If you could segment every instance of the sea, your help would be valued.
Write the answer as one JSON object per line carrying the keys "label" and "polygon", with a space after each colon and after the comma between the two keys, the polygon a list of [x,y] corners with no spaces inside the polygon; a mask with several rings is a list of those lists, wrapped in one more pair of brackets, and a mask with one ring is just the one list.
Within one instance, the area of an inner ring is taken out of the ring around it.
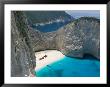
{"label": "sea", "polygon": [[[35,71],[36,76],[39,77],[100,77],[100,61],[96,58],[90,55],[87,55],[82,58],[70,57],[65,56],[64,58],[59,61],[55,62],[44,67],[38,71]],[[67,24],[69,22],[66,22],[62,23],[64,22],[59,23],[55,22],[51,24],[42,25],[34,26],[35,25],[31,26],[35,29],[37,29],[41,31],[42,32],[49,32],[58,30],[59,28]]]}
{"label": "sea", "polygon": [[46,32],[50,32],[58,30],[58,29],[67,24],[71,22],[70,21],[67,21],[63,22],[54,22],[50,24],[38,25],[36,26],[34,23],[31,27],[34,29],[36,29],[40,31],[45,33]]}
{"label": "sea", "polygon": [[37,77],[100,77],[100,61],[94,57],[89,55],[88,55],[83,58],[79,58],[71,57],[73,58],[65,56],[64,58],[58,61],[48,65],[44,67],[38,71],[35,72]]}

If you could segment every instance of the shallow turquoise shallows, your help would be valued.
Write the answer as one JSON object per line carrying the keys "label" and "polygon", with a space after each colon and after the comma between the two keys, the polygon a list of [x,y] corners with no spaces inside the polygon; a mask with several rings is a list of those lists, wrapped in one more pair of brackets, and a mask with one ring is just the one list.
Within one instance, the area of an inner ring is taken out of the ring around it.
{"label": "shallow turquoise shallows", "polygon": [[82,59],[67,57],[65,55],[64,59],[61,60],[48,65],[40,70],[36,72],[36,76],[39,77],[99,77],[100,75],[100,61],[95,59],[90,56],[89,56],[86,58]]}

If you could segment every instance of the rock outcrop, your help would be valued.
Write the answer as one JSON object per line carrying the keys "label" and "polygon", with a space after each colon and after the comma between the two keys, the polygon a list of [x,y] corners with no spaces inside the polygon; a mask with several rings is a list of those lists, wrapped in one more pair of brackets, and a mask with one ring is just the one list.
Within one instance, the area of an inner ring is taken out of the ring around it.
{"label": "rock outcrop", "polygon": [[78,19],[73,22],[69,24],[64,27],[63,27],[57,31],[58,37],[57,35],[57,40],[55,41],[59,42],[56,44],[60,47],[57,47],[61,49],[59,50],[64,54],[71,57],[83,57],[84,54],[90,54],[98,58],[100,58],[100,24],[99,20],[94,18],[83,17],[79,19]]}
{"label": "rock outcrop", "polygon": [[56,31],[51,32],[47,32],[43,33],[36,29],[36,30],[31,27],[28,22],[27,18],[23,12],[19,11],[13,11],[11,14],[11,76],[29,76],[30,74],[34,74],[34,69],[36,65],[35,54],[36,51],[47,50],[51,50],[53,49],[61,51],[64,55],[72,57],[78,57],[82,58],[85,53],[90,54],[98,58],[99,60],[100,56],[100,23],[99,19],[94,18],[90,17],[84,17],[77,19],[66,25],[62,27]]}
{"label": "rock outcrop", "polygon": [[34,69],[36,65],[34,64],[36,64],[35,55],[33,49],[32,50],[30,39],[28,33],[28,29],[27,22],[24,15],[23,16],[22,12],[18,12],[14,11],[12,12],[11,13],[11,76],[14,77],[19,77],[23,76],[23,77],[31,75],[29,74],[34,74]]}
{"label": "rock outcrop", "polygon": [[31,38],[31,40],[34,51],[37,51],[49,49],[56,49],[61,51],[64,55],[72,57],[83,57],[84,54],[90,54],[98,58],[100,58],[100,24],[99,19],[94,18],[90,17],[83,17],[81,18],[76,20],[68,24],[57,30],[58,31],[44,33],[37,30],[31,29],[31,27],[29,31]]}

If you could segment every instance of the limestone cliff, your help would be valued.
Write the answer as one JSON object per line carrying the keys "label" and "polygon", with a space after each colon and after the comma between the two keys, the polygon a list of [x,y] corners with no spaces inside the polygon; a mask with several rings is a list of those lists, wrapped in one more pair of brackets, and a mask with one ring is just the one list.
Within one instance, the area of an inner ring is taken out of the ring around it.
{"label": "limestone cliff", "polygon": [[36,51],[53,49],[61,51],[64,55],[72,57],[83,57],[84,54],[90,54],[98,58],[99,60],[100,56],[100,23],[99,19],[94,18],[90,17],[84,17],[77,19],[55,31],[43,33],[36,29],[36,30],[31,27],[28,22],[27,18],[23,12],[19,11],[14,11],[12,12],[11,13],[11,76],[29,76],[30,74],[34,74],[34,70],[36,62],[34,54]]}
{"label": "limestone cliff", "polygon": [[13,11],[15,12],[11,12],[11,76],[13,77],[28,76],[31,74],[34,74],[35,62],[35,58],[33,50],[30,43],[31,43],[30,40],[28,33],[28,29],[27,22],[24,15],[23,16],[22,12],[17,11],[19,12]]}
{"label": "limestone cliff", "polygon": [[57,30],[58,31],[44,33],[37,30],[31,29],[30,27],[29,32],[30,30],[29,34],[31,34],[31,40],[34,51],[37,51],[49,49],[55,49],[59,50],[64,54],[67,56],[74,57],[83,57],[84,54],[90,54],[98,58],[100,58],[100,24],[99,19],[94,18],[90,17],[83,17],[81,18],[76,20],[68,24]]}
{"label": "limestone cliff", "polygon": [[60,47],[61,52],[66,55],[72,57],[83,57],[84,54],[90,54],[98,58],[100,58],[100,24],[99,19],[94,18],[90,17],[82,17],[63,27],[57,31],[57,43],[59,49]]}

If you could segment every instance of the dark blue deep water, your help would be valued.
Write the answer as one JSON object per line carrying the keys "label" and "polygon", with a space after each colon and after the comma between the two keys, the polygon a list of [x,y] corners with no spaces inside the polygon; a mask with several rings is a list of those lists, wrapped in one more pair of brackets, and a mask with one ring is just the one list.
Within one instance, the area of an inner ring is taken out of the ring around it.
{"label": "dark blue deep water", "polygon": [[67,22],[54,22],[51,24],[46,24],[42,26],[43,25],[37,25],[39,26],[32,25],[33,28],[38,30],[42,32],[49,32],[58,30],[59,28],[69,23],[69,21],[65,21]]}
{"label": "dark blue deep water", "polygon": [[100,77],[100,61],[95,59],[91,56],[85,57],[87,58],[82,59],[67,57],[65,55],[64,59],[61,60],[53,63],[46,66],[40,70],[36,72],[36,76],[39,77]]}

